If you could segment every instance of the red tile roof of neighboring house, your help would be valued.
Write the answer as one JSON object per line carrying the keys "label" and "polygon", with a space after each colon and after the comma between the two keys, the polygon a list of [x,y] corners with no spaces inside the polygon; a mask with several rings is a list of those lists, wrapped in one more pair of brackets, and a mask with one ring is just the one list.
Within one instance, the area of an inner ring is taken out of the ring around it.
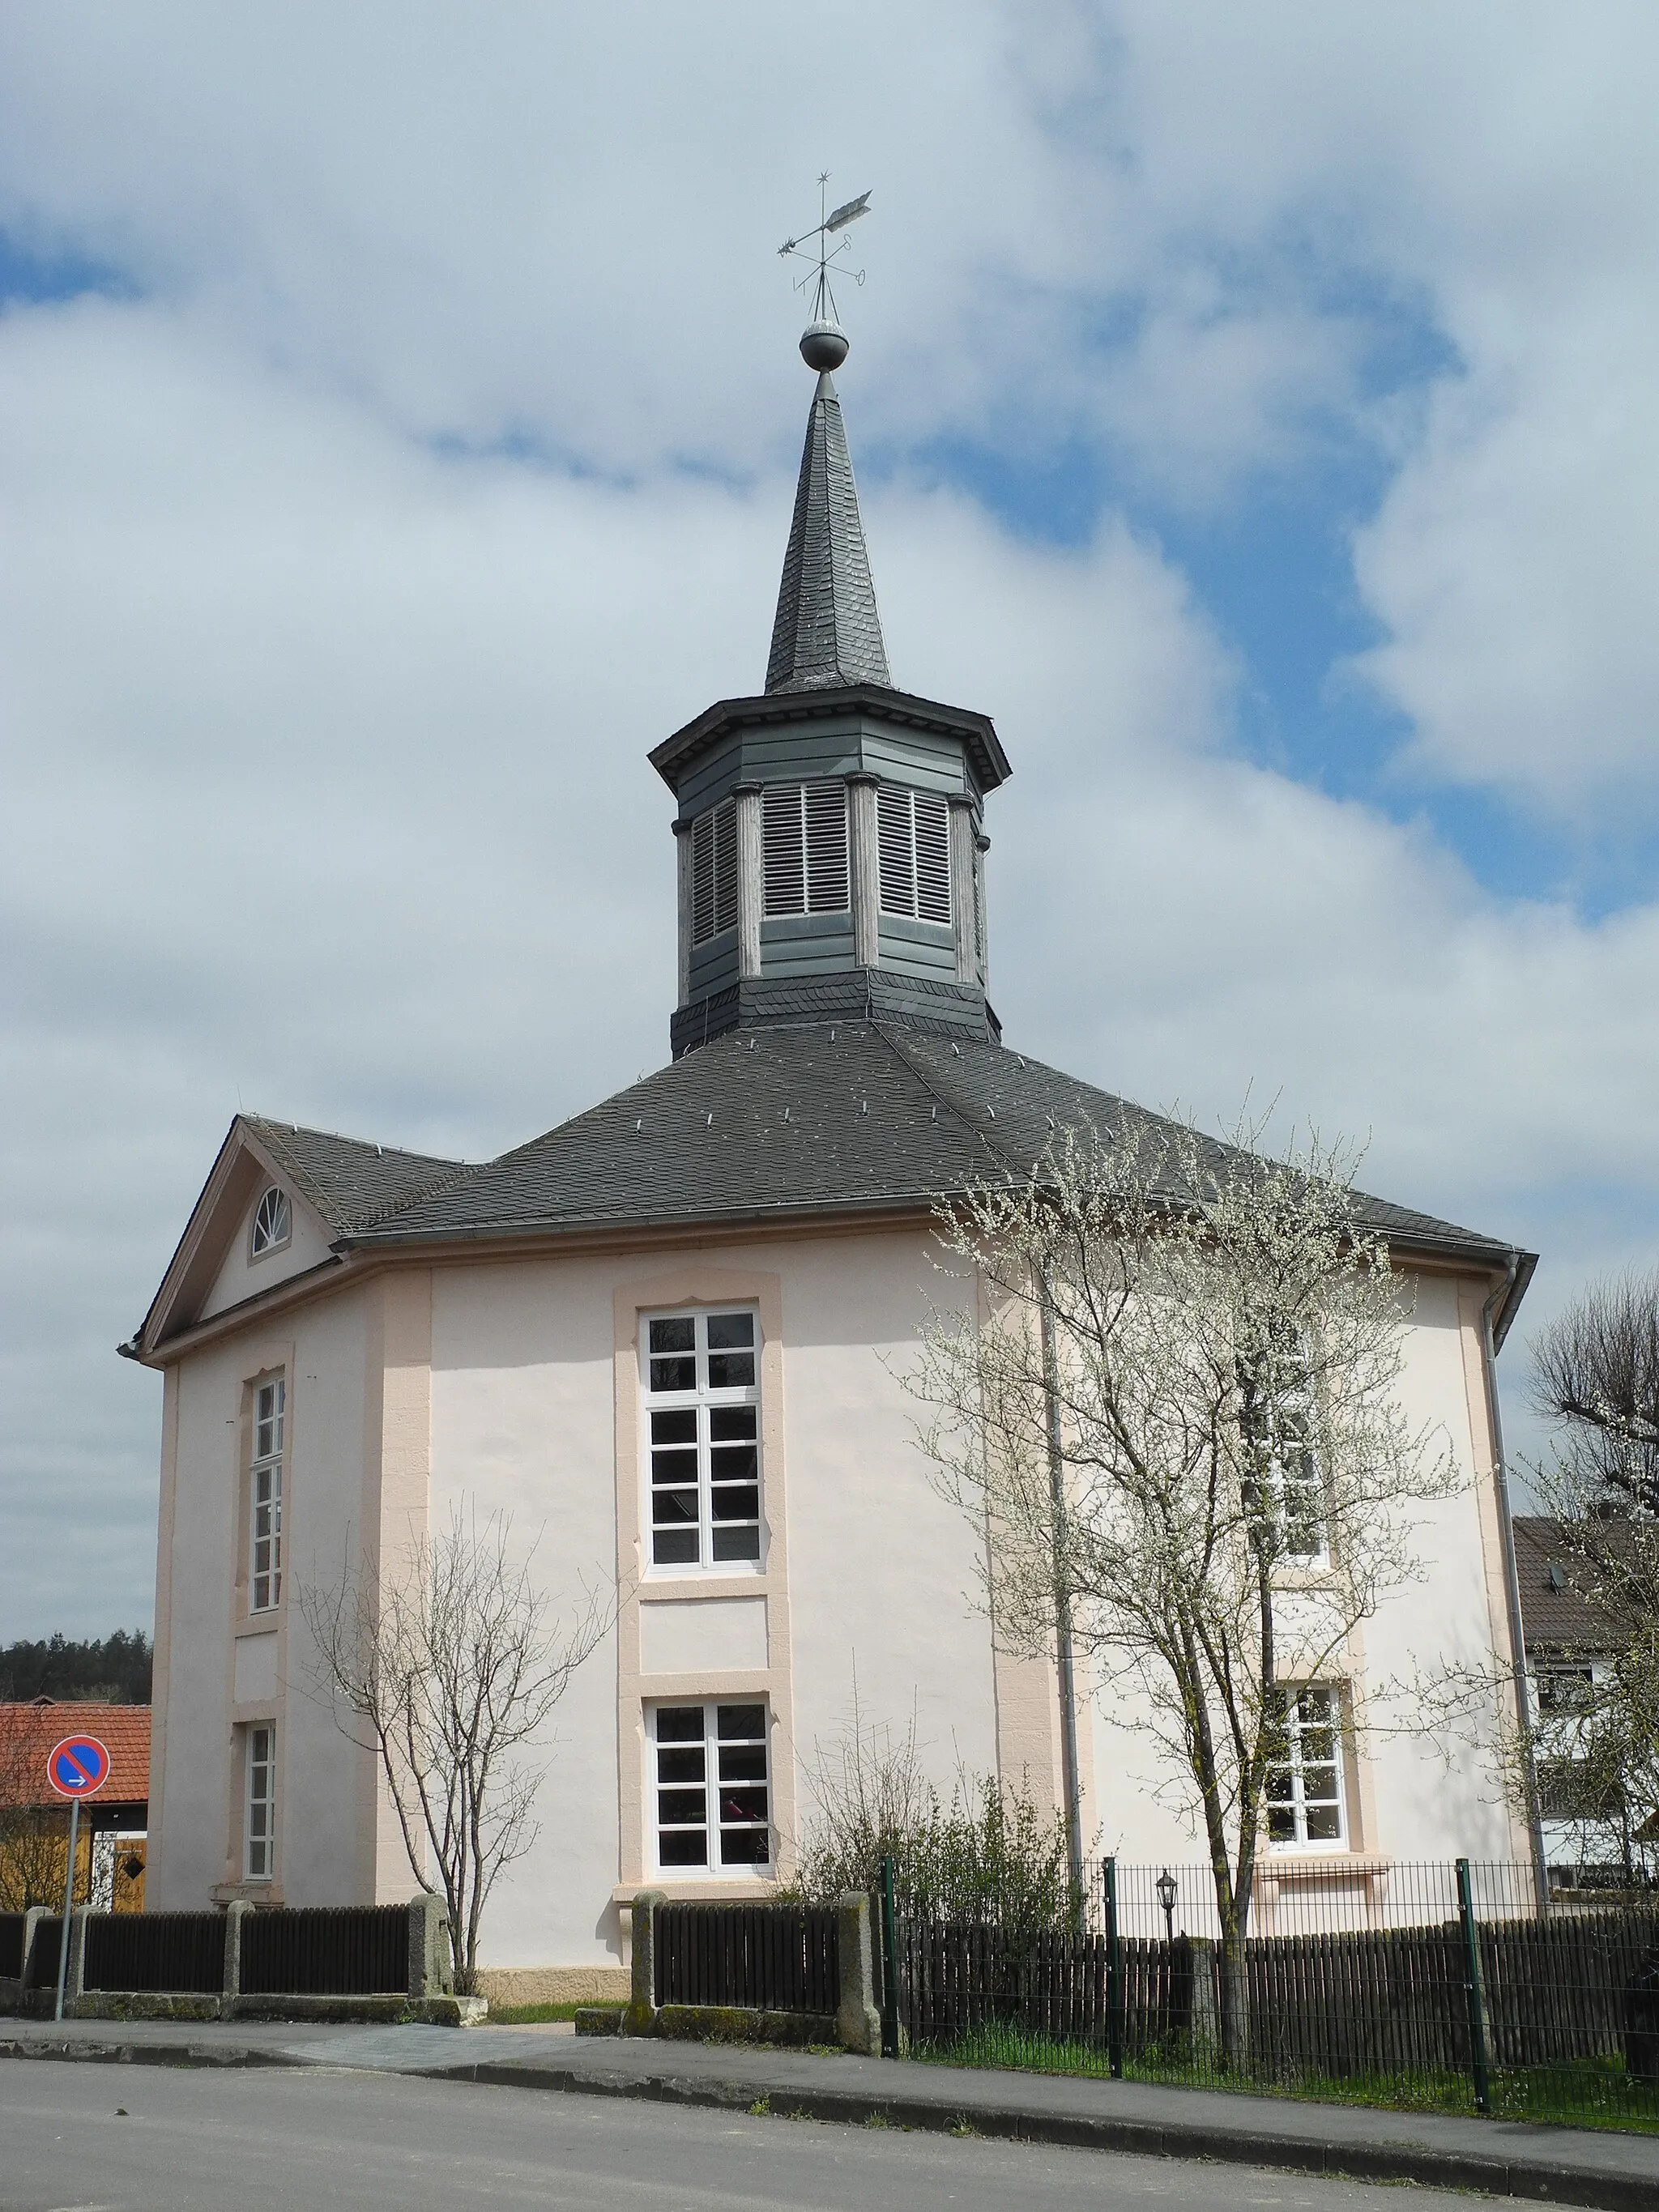
{"label": "red tile roof of neighboring house", "polygon": [[88,1803],[144,1804],[149,1797],[151,1709],[147,1705],[64,1702],[61,1703],[0,1704],[0,1794],[13,1803],[64,1803],[46,1779],[46,1759],[52,1748],[68,1735],[86,1734],[97,1739],[111,1754],[111,1773],[104,1786]]}

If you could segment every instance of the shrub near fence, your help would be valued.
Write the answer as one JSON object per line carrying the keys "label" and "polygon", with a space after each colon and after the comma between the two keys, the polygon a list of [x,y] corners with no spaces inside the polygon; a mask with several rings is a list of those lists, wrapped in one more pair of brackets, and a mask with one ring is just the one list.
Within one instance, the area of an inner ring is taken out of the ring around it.
{"label": "shrub near fence", "polygon": [[841,2000],[837,1918],[834,1909],[778,1905],[662,1904],[654,1910],[655,2002],[658,2005],[738,2008],[825,2016],[836,2014]]}
{"label": "shrub near fence", "polygon": [[21,1977],[22,1971],[22,1951],[25,1917],[22,1912],[0,1912],[0,1978],[14,1979]]}

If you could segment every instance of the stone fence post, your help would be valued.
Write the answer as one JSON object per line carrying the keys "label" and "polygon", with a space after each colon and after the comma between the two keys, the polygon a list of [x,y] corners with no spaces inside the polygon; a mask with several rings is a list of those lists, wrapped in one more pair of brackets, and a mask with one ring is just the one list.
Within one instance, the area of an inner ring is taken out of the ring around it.
{"label": "stone fence post", "polygon": [[840,1990],[836,2028],[841,2042],[848,2051],[878,2056],[881,2049],[881,2019],[874,2000],[874,1963],[869,1898],[866,1893],[848,1893],[836,1899]]}
{"label": "stone fence post", "polygon": [[647,1888],[636,1894],[631,1912],[631,1949],[632,1997],[623,2016],[623,2033],[647,2036],[654,2032],[658,2008],[654,1991],[655,1911],[658,1907],[669,1902],[664,1892]]}
{"label": "stone fence post", "polygon": [[234,1899],[227,1905],[224,1939],[222,1998],[222,2017],[233,2018],[240,1995],[243,1924],[249,1914],[256,1909],[248,1899]]}
{"label": "stone fence post", "polygon": [[66,2014],[84,1993],[85,1960],[88,1922],[92,1913],[91,1906],[79,1906],[72,1911],[64,1996]]}
{"label": "stone fence post", "polygon": [[453,1972],[445,1901],[430,1892],[422,1892],[410,1900],[409,1906],[408,1952],[408,1997],[411,2004],[435,1996],[453,1994]]}
{"label": "stone fence post", "polygon": [[35,1906],[25,1910],[22,1938],[22,1953],[20,1963],[20,1979],[21,1990],[27,1990],[35,1985],[31,1979],[31,1966],[36,1930],[42,1920],[54,1917],[47,1907]]}

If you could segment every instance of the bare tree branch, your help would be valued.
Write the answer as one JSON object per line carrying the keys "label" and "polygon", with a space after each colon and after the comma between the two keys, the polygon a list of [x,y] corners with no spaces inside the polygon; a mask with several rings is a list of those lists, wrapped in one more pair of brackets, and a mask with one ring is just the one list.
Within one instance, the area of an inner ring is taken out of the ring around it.
{"label": "bare tree branch", "polygon": [[[1181,1127],[1156,1133],[1127,1118],[1106,1137],[1086,1127],[1058,1133],[1030,1178],[987,1182],[938,1208],[947,1264],[977,1273],[989,1319],[940,1316],[928,1328],[913,1390],[931,1409],[923,1436],[939,1489],[988,1531],[983,1597],[1006,1648],[1052,1656],[1060,1592],[1070,1603],[1076,1640],[1127,1723],[1149,1735],[1206,1840],[1223,1931],[1226,2045],[1242,2062],[1246,2030],[1242,1960],[1269,1772],[1285,1742],[1285,1689],[1346,1676],[1351,1635],[1388,1592],[1421,1572],[1412,1540],[1422,1505],[1462,1487],[1446,1439],[1406,1420],[1396,1390],[1410,1299],[1382,1241],[1362,1227],[1346,1156],[1314,1140],[1285,1160],[1257,1156],[1255,1127],[1221,1147]],[[1064,1510],[1056,1513],[1048,1463],[1050,1395],[1058,1396]],[[1044,1372],[1039,1306],[1045,1290],[1053,1310],[1057,1371]]]}
{"label": "bare tree branch", "polygon": [[615,1598],[599,1583],[583,1588],[569,1619],[560,1619],[531,1572],[532,1559],[514,1559],[509,1516],[492,1515],[481,1533],[459,1505],[443,1533],[415,1545],[407,1559],[382,1577],[373,1562],[347,1562],[337,1585],[301,1588],[298,1601],[317,1651],[317,1677],[348,1735],[375,1749],[416,1880],[446,1900],[457,1990],[473,1990],[483,1913],[501,1871],[532,1848],[538,1833],[532,1813],[547,1762],[532,1755],[537,1740],[579,1668],[605,1637],[615,1618]]}

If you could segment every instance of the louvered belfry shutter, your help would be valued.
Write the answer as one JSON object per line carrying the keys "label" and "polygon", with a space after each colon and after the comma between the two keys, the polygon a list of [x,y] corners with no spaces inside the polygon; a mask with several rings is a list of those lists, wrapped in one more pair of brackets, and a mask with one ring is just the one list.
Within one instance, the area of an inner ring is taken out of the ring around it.
{"label": "louvered belfry shutter", "polygon": [[915,823],[917,914],[925,921],[949,925],[951,918],[950,876],[949,806],[943,794],[917,791],[912,794]]}
{"label": "louvered belfry shutter", "polygon": [[764,888],[764,913],[769,916],[795,915],[805,912],[806,865],[803,844],[802,790],[799,785],[767,786],[763,794],[763,816]]}
{"label": "louvered belfry shutter", "polygon": [[847,787],[839,782],[823,782],[805,786],[803,793],[807,862],[806,908],[812,913],[847,912],[849,905]]}
{"label": "louvered belfry shutter", "polygon": [[881,911],[911,917],[915,912],[915,877],[909,792],[898,787],[882,785],[878,793],[878,848]]}
{"label": "louvered belfry shutter", "polygon": [[736,927],[738,918],[738,886],[736,812],[734,802],[728,800],[714,810],[714,933]]}
{"label": "louvered belfry shutter", "polygon": [[692,825],[692,938],[694,945],[702,945],[714,934],[714,814],[710,811],[696,818]]}

